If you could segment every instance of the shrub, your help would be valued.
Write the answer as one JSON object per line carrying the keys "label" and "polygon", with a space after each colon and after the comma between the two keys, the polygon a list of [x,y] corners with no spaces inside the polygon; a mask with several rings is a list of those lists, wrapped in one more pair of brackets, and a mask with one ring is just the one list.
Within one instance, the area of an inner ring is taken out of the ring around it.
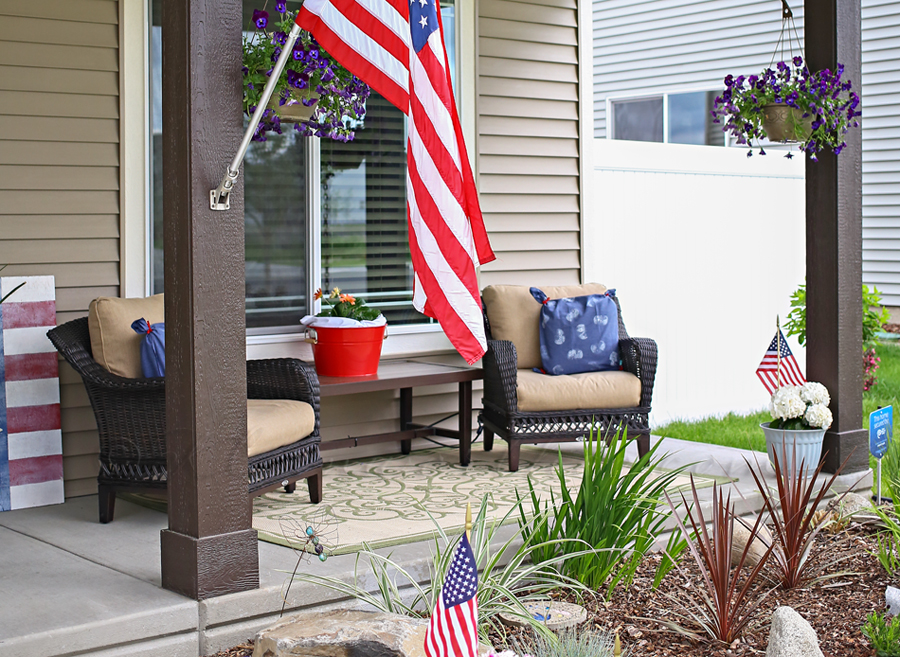
{"label": "shrub", "polygon": [[[529,655],[533,657],[614,657],[614,651],[615,639],[613,635],[599,630],[578,631],[569,627],[558,634],[558,638],[554,639],[540,634],[524,648],[518,650],[520,655]],[[627,657],[631,652],[624,648],[621,653],[622,657]]]}
{"label": "shrub", "polygon": [[862,628],[862,633],[870,642],[878,657],[900,657],[900,617],[894,617],[887,623],[885,616],[876,612],[871,612]]}
{"label": "shrub", "polygon": [[[562,455],[556,471],[561,487],[561,499],[559,505],[553,494],[549,505],[538,498],[529,479],[529,490],[534,517],[546,517],[546,522],[535,523],[527,520],[524,508],[520,507],[520,525],[523,536],[530,546],[544,545],[544,549],[533,549],[532,556],[536,562],[551,562],[563,556],[562,572],[595,591],[605,587],[608,598],[620,583],[630,584],[641,561],[664,530],[664,523],[668,515],[661,504],[663,492],[685,468],[666,471],[658,467],[661,460],[655,456],[659,444],[626,468],[625,453],[628,441],[626,432],[620,431],[607,443],[595,439],[593,429],[584,445],[584,474],[576,495],[572,497],[562,464]],[[673,558],[686,544],[670,541],[669,548]],[[663,575],[672,567],[671,558],[662,561]],[[584,551],[583,544],[593,547],[594,551]]]}

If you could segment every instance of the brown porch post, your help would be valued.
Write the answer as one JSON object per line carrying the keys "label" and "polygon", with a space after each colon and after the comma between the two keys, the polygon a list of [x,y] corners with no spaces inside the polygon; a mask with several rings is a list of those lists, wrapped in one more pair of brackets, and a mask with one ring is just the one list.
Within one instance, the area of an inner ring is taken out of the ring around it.
{"label": "brown porch post", "polygon": [[[807,333],[807,379],[824,383],[831,393],[834,422],[825,437],[826,471],[832,472],[852,453],[845,472],[859,471],[868,468],[867,436],[862,428],[862,354],[861,339],[862,222],[861,129],[851,129],[846,138],[848,146],[838,155],[819,153],[818,162],[806,162]],[[845,66],[845,78],[851,80],[858,94],[861,86],[861,25],[860,0],[804,0],[805,45],[808,65],[812,71],[828,68],[834,71],[838,61]]]}
{"label": "brown porch post", "polygon": [[169,528],[161,532],[162,586],[197,600],[258,587],[258,553],[256,532],[251,529],[247,474],[243,200],[241,184],[234,188],[229,211],[210,211],[209,191],[216,186],[239,143],[242,130],[241,105],[241,0],[165,0],[163,4],[163,124],[165,291],[167,376],[166,391]]}

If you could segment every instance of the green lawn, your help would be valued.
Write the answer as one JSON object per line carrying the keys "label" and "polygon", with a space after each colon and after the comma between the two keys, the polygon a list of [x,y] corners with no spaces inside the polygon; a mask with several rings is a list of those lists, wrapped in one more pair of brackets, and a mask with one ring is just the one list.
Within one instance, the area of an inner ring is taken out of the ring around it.
{"label": "green lawn", "polygon": [[[758,424],[771,420],[770,414],[765,410],[745,416],[731,413],[723,417],[714,417],[692,422],[675,421],[652,429],[654,434],[683,440],[765,451],[765,439]],[[893,405],[900,410],[900,346],[893,344],[882,344],[876,349],[881,361],[878,373],[878,384],[868,392],[863,393],[864,427],[868,426],[868,414],[880,406]]]}

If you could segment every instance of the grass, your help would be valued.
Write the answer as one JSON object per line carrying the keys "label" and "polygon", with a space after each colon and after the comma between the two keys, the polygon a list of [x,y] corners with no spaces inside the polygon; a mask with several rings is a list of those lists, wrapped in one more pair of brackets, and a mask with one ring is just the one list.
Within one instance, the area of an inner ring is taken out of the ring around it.
{"label": "grass", "polygon": [[[766,448],[764,435],[759,427],[760,423],[768,421],[772,418],[765,409],[748,415],[730,414],[720,417],[713,417],[691,422],[685,421],[674,421],[653,429],[654,434],[683,440],[741,448],[764,452]],[[878,376],[878,384],[869,391],[863,393],[863,426],[867,428],[869,413],[882,406],[893,405],[900,413],[900,345],[883,343],[877,349],[877,353],[881,360]]]}

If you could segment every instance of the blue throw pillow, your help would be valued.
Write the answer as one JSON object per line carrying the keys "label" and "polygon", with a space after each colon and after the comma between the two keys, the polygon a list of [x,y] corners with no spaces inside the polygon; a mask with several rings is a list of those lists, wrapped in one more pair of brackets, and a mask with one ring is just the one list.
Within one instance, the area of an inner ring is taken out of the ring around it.
{"label": "blue throw pillow", "polygon": [[141,344],[141,357],[142,373],[145,378],[165,377],[165,323],[150,324],[142,318],[133,322],[131,326],[136,332],[144,335]]}
{"label": "blue throw pillow", "polygon": [[614,298],[616,290],[609,290],[604,294],[595,294],[577,297],[550,300],[540,289],[533,287],[529,289],[536,300],[542,304],[540,316],[540,349],[544,373],[555,375],[620,369],[618,346],[618,311]]}

